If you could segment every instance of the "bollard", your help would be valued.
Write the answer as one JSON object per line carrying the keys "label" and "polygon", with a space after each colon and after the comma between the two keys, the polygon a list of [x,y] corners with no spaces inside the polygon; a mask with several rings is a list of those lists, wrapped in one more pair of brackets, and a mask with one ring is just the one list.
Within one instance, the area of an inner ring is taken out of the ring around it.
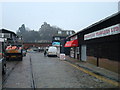
{"label": "bollard", "polygon": [[97,56],[97,67],[99,67],[99,58]]}

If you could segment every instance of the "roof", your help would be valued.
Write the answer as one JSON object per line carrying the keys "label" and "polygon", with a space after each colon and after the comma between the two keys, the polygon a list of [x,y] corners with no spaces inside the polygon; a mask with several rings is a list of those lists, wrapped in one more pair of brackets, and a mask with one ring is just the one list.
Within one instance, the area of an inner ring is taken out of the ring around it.
{"label": "roof", "polygon": [[17,36],[14,32],[6,29],[0,29],[0,33],[11,33],[15,35],[16,36]]}
{"label": "roof", "polygon": [[100,24],[105,21],[110,19],[118,15],[120,15],[120,11],[118,11],[118,12],[108,17],[97,22],[81,30],[76,33],[73,34],[67,37],[68,38],[72,37],[83,31],[87,30],[92,27],[96,25]]}

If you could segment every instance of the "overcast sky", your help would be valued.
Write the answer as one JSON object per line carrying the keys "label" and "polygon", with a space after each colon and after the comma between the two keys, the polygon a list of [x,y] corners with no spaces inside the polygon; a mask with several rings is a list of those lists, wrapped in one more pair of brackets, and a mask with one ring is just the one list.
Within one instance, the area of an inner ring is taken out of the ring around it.
{"label": "overcast sky", "polygon": [[77,32],[96,22],[105,18],[117,12],[118,10],[118,2],[6,2],[2,3],[1,1],[0,6],[0,10],[2,14],[0,15],[0,19],[2,19],[2,27],[0,24],[0,27],[8,29],[13,31],[16,32],[21,25],[24,24],[31,29],[37,30],[38,31],[43,22],[46,22],[52,26],[57,26],[65,30],[74,30]]}

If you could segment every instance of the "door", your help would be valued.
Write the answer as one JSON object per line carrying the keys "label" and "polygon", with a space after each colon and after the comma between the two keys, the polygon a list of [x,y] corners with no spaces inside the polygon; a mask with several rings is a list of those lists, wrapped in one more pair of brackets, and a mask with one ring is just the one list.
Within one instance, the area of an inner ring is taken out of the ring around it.
{"label": "door", "polygon": [[87,58],[86,53],[86,45],[81,45],[81,61],[86,61]]}

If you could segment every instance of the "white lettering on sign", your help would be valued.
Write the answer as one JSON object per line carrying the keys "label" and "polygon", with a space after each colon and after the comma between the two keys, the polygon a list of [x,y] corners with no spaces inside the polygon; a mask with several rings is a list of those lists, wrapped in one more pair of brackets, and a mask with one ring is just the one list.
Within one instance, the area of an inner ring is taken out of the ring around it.
{"label": "white lettering on sign", "polygon": [[120,33],[120,24],[116,24],[118,25],[114,25],[110,27],[102,29],[102,30],[97,31],[87,34],[84,35],[84,40],[89,40],[90,39],[102,37],[111,35],[118,34]]}
{"label": "white lettering on sign", "polygon": [[77,39],[77,36],[75,36],[73,37],[70,38],[71,41]]}

